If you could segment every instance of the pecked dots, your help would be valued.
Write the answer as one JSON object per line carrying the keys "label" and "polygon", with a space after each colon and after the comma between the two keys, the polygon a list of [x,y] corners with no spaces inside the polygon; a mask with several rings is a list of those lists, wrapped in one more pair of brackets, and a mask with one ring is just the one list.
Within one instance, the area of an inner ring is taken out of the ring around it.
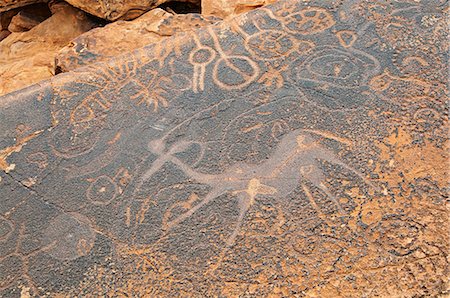
{"label": "pecked dots", "polygon": [[116,183],[108,176],[103,175],[96,178],[91,183],[87,190],[87,198],[95,204],[98,205],[105,205],[111,202],[116,196],[118,192],[118,187]]}
{"label": "pecked dots", "polygon": [[60,260],[73,260],[89,254],[95,243],[96,235],[88,218],[78,213],[65,213],[58,216],[50,223],[45,232],[44,237],[45,237],[44,241],[50,248],[47,252],[54,258]]}

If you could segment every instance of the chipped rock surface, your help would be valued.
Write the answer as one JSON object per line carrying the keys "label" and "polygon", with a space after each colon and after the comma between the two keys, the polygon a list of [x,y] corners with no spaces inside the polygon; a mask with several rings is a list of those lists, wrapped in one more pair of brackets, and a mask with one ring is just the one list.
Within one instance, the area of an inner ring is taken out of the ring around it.
{"label": "chipped rock surface", "polygon": [[[94,25],[88,18],[85,13],[68,5],[60,4],[58,8],[52,16],[44,21],[38,24],[28,31],[24,32],[19,32],[10,34],[0,42],[0,94],[5,94],[19,89],[48,78],[54,75],[55,63],[55,57],[58,51],[67,44],[74,38],[92,28]],[[14,17],[10,26],[18,23],[14,23]]]}
{"label": "chipped rock surface", "polygon": [[432,297],[447,296],[449,216],[446,207],[449,189],[448,148],[448,52],[447,7],[444,1],[372,1],[285,0],[185,34],[176,35],[128,53],[63,74],[0,99],[0,297]]}
{"label": "chipped rock surface", "polygon": [[119,21],[112,23],[100,28],[96,28],[85,33],[76,38],[67,46],[60,50],[56,58],[56,62],[58,70],[64,72],[72,70],[78,67],[96,62],[103,61],[116,56],[158,41],[179,32],[194,30],[203,26],[209,25],[220,20],[213,17],[204,17],[198,14],[184,14],[174,15],[161,9],[155,9],[146,13],[140,17],[132,21]]}

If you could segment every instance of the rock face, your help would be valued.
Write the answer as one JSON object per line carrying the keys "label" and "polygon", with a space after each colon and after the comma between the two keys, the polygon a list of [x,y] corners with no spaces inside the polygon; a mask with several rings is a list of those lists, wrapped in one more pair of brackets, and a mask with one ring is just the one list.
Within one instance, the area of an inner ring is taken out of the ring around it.
{"label": "rock face", "polygon": [[106,60],[113,57],[161,40],[176,33],[192,30],[217,22],[220,19],[212,17],[206,17],[196,14],[186,14],[174,15],[161,9],[155,9],[132,21],[119,21],[110,24],[103,27],[94,29],[76,38],[67,46],[60,51],[56,58],[57,68],[63,72],[69,71],[84,65]]}
{"label": "rock face", "polygon": [[4,12],[0,13],[0,30],[7,30],[13,16],[14,16],[15,12],[13,11],[7,11],[9,12]]}
{"label": "rock face", "polygon": [[10,23],[8,27],[8,31],[13,32],[24,32],[29,30],[36,26],[44,20],[45,20],[45,17],[41,17],[37,15],[32,15],[28,14],[25,12],[19,12],[18,14],[13,17],[12,18]]}
{"label": "rock face", "polygon": [[[168,0],[106,0],[102,1],[92,0],[67,0],[68,3],[85,11],[97,17],[112,21],[120,19],[125,20],[131,20],[156,7],[164,3],[168,2]],[[199,0],[185,0],[185,2],[199,3]]]}
{"label": "rock face", "polygon": [[26,6],[33,4],[40,3],[45,3],[49,1],[47,0],[0,0],[0,13],[12,10],[13,9]]}
{"label": "rock face", "polygon": [[415,297],[444,295],[446,288],[448,240],[448,155],[447,86],[448,42],[445,6],[437,2],[383,1],[342,1],[330,7],[330,1],[300,1],[288,0],[185,35],[171,37],[126,55],[65,74],[0,99],[0,296],[110,297],[114,296],[155,297]]}
{"label": "rock face", "polygon": [[13,9],[6,11],[0,11],[0,41],[7,37],[11,32],[20,32],[27,31],[46,19],[52,15],[49,10],[47,4],[35,4],[33,5],[29,5],[25,7]]}
{"label": "rock face", "polygon": [[201,3],[203,15],[211,15],[219,17],[224,19],[225,18],[236,15],[242,13],[247,12],[259,7],[276,2],[278,0],[215,0],[203,0]]}
{"label": "rock face", "polygon": [[[58,4],[54,9],[54,15],[37,25],[27,32],[14,33],[3,39],[0,45],[0,94],[4,94],[19,89],[48,78],[54,75],[55,65],[55,57],[58,51],[74,38],[92,28],[94,25],[88,18],[85,13],[66,4]],[[14,17],[9,27],[13,26],[17,28],[24,23],[14,22]],[[31,26],[31,23],[25,23]]]}

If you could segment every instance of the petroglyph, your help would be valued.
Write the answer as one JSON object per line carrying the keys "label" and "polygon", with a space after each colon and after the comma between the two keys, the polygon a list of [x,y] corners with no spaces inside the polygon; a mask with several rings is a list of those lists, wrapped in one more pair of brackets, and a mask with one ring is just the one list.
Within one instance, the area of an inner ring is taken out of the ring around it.
{"label": "petroglyph", "polygon": [[[0,290],[5,289],[19,279],[23,279],[34,295],[38,295],[39,292],[38,287],[29,272],[30,268],[30,258],[34,257],[41,253],[50,251],[54,247],[55,243],[49,243],[37,249],[27,252],[23,252],[23,240],[25,236],[25,225],[21,223],[18,227],[18,235],[13,252],[0,257],[0,267],[5,274],[6,272],[11,273],[4,277],[0,283]],[[7,238],[3,239],[0,239],[2,242],[9,239]]]}
{"label": "petroglyph", "polygon": [[50,223],[45,232],[45,236],[44,240],[47,244],[47,252],[53,257],[60,260],[73,260],[88,254],[94,245],[96,234],[92,228],[89,219],[82,215],[77,213],[71,213],[69,214],[62,214],[53,219]]}
{"label": "petroglyph", "polygon": [[40,130],[21,138],[17,138],[16,143],[15,145],[7,147],[1,150],[0,151],[0,169],[7,173],[15,169],[15,164],[8,164],[7,160],[8,156],[9,156],[15,152],[20,152],[23,146],[29,141],[33,139],[43,132],[44,131]]}
{"label": "petroglyph", "polygon": [[336,35],[341,45],[345,48],[351,47],[355,42],[357,39],[357,33],[353,31],[349,30],[343,30],[338,32],[337,31]]}
{"label": "petroglyph", "polygon": [[443,2],[282,0],[274,4],[187,34],[180,34],[124,55],[56,78],[0,100],[0,296],[61,296],[212,297],[247,297],[438,296],[446,293],[448,215],[445,207],[448,190],[448,136],[447,87],[448,33]]}
{"label": "petroglyph", "polygon": [[2,216],[0,216],[0,240],[7,240],[13,231],[14,229],[13,223],[7,219]]}
{"label": "petroglyph", "polygon": [[[243,163],[237,164],[222,174],[214,175],[202,173],[197,171],[177,158],[174,154],[184,150],[193,143],[186,141],[181,141],[175,144],[170,148],[165,148],[164,140],[154,140],[149,143],[149,149],[155,154],[159,156],[140,179],[139,186],[144,185],[165,163],[170,162],[176,165],[189,177],[195,181],[210,186],[211,190],[197,205],[191,206],[197,200],[193,198],[184,203],[176,203],[167,210],[164,219],[162,229],[167,231],[180,224],[200,209],[222,194],[229,193],[239,200],[239,215],[233,232],[226,242],[227,247],[232,246],[239,233],[246,214],[256,201],[258,195],[271,195],[282,198],[294,190],[301,179],[305,179],[315,187],[323,191],[337,206],[341,215],[345,214],[340,204],[326,186],[324,174],[321,169],[319,162],[324,161],[337,165],[351,172],[375,190],[379,189],[361,173],[344,163],[331,151],[320,145],[313,137],[313,131],[297,130],[284,135],[276,150],[270,158],[259,165],[251,165]],[[170,216],[171,210],[181,204],[186,209],[184,213],[174,218]],[[320,214],[320,209],[314,204],[317,209]],[[336,136],[334,140],[340,140]]]}
{"label": "petroglyph", "polygon": [[207,29],[213,41],[218,54],[220,57],[215,63],[213,67],[213,79],[216,85],[226,90],[240,89],[244,88],[256,80],[260,73],[259,66],[252,59],[247,56],[231,54],[224,52],[220,44],[220,42],[214,31],[208,27]]}
{"label": "petroglyph", "polygon": [[189,62],[194,66],[193,73],[193,79],[192,77],[193,85],[193,91],[195,92],[204,90],[204,85],[206,66],[210,64],[214,60],[216,56],[216,52],[212,47],[202,45],[200,41],[198,36],[193,32],[193,36],[196,46],[196,48],[190,53],[189,58]]}
{"label": "petroglyph", "polygon": [[298,12],[289,15],[284,18],[286,28],[292,33],[298,34],[298,33],[306,35],[316,34],[325,30],[331,27],[336,23],[332,15],[326,10],[322,8],[318,7],[312,7],[303,9]]}

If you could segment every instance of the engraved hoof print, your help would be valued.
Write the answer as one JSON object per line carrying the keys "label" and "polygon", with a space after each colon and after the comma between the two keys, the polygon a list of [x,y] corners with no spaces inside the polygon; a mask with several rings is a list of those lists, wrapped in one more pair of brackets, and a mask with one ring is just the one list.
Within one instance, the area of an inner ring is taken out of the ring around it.
{"label": "engraved hoof print", "polygon": [[224,55],[215,63],[213,70],[213,77],[217,85],[222,88],[226,90],[241,89],[246,87],[252,83],[257,78],[259,74],[259,70],[257,65],[254,61],[249,58],[245,56],[229,55]]}
{"label": "engraved hoof print", "polygon": [[374,63],[363,56],[354,54],[337,48],[325,47],[315,52],[304,61],[301,65],[294,67],[298,80],[307,80],[312,82],[324,84],[345,89],[360,88],[362,84],[367,83],[367,70]]}
{"label": "engraved hoof print", "polygon": [[116,196],[118,192],[118,188],[116,184],[110,177],[103,175],[104,176],[97,177],[90,185],[87,190],[87,198],[92,202],[97,205],[105,205],[111,202]]}

